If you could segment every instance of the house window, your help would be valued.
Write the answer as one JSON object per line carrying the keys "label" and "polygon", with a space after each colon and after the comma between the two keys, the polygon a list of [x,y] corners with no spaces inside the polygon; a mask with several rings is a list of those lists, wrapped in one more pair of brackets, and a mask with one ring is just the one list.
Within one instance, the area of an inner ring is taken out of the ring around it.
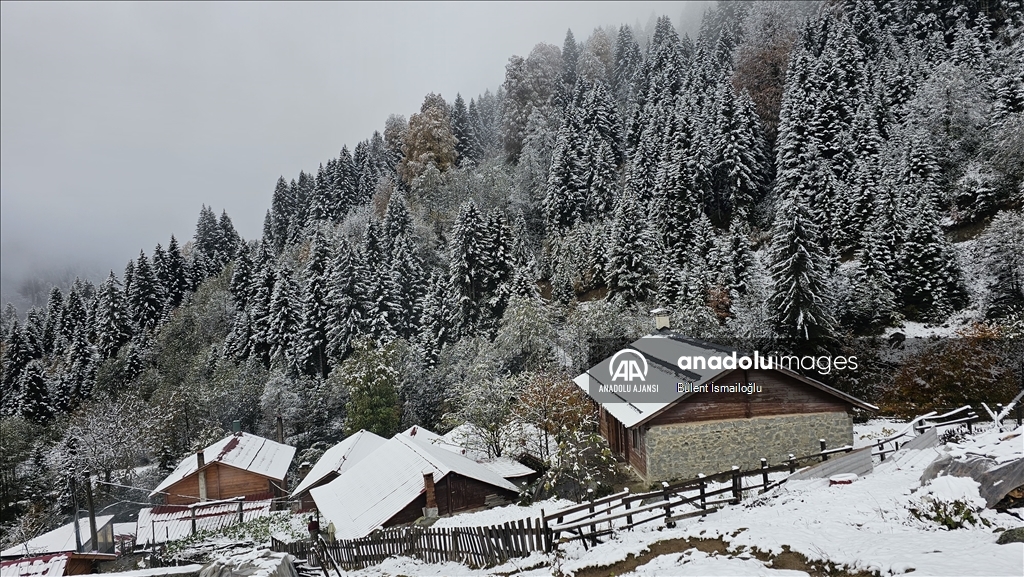
{"label": "house window", "polygon": [[638,425],[638,427],[630,429],[630,432],[633,444],[633,449],[639,451],[643,445],[643,430]]}

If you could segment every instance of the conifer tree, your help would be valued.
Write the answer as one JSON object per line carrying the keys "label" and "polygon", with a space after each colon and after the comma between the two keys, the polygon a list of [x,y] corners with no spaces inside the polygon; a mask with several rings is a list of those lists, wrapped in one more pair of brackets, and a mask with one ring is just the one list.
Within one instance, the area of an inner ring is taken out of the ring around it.
{"label": "conifer tree", "polygon": [[408,339],[412,338],[416,331],[422,311],[422,300],[426,278],[421,260],[417,254],[414,244],[408,236],[403,234],[394,238],[391,254],[391,265],[389,273],[395,290],[393,306],[396,312],[395,327],[398,336]]}
{"label": "conifer tree", "polygon": [[634,77],[642,63],[642,54],[635,40],[630,27],[623,24],[620,28],[615,47],[615,67],[612,82],[612,89],[618,103],[620,110],[625,110],[626,103],[630,100]]}
{"label": "conifer tree", "polygon": [[626,303],[647,302],[655,291],[655,263],[652,251],[652,238],[647,229],[643,211],[636,198],[628,193],[621,197],[616,209],[609,240],[607,259],[608,263],[607,282],[609,296]]}
{"label": "conifer tree", "polygon": [[273,194],[269,213],[272,235],[269,240],[276,253],[281,253],[289,237],[289,231],[298,209],[296,205],[292,189],[284,178],[280,175]]}
{"label": "conifer tree", "polygon": [[250,254],[251,248],[243,243],[239,248],[234,259],[234,264],[229,289],[237,311],[244,311],[249,308],[252,297],[255,279],[254,263]]}
{"label": "conifer tree", "polygon": [[832,310],[831,294],[828,282],[826,256],[818,244],[819,231],[800,191],[792,191],[784,197],[776,218],[769,256],[773,290],[769,301],[775,330],[784,345],[793,353],[827,350],[832,346],[836,328]]}
{"label": "conifer tree", "polygon": [[57,348],[65,349],[71,342],[75,334],[79,329],[88,330],[86,326],[87,320],[87,313],[81,293],[76,282],[69,291],[61,321],[61,343]]}
{"label": "conifer tree", "polygon": [[577,82],[577,66],[580,54],[580,47],[573,35],[570,28],[566,34],[561,52],[562,62],[562,69],[560,83],[557,95],[560,104],[564,107],[568,105],[571,99],[571,95]]}
{"label": "conifer tree", "polygon": [[197,224],[193,246],[194,256],[201,256],[202,270],[195,271],[201,280],[218,274],[220,269],[220,261],[219,252],[226,242],[223,232],[212,209],[203,204]]}
{"label": "conifer tree", "polygon": [[217,251],[217,257],[219,268],[217,272],[232,259],[242,241],[226,211],[227,210],[223,210],[218,220],[218,227],[220,231],[222,241]]}
{"label": "conifer tree", "polygon": [[180,306],[184,299],[185,295],[189,290],[187,264],[176,239],[174,235],[171,236],[166,253],[166,278],[161,280],[166,293],[167,302],[173,308]]}
{"label": "conifer tree", "polygon": [[0,405],[0,414],[6,416],[18,414],[22,398],[22,375],[31,360],[30,354],[17,318],[15,317],[5,337],[5,343],[2,358],[2,388],[1,392],[3,399]]}
{"label": "conifer tree", "polygon": [[300,296],[290,269],[285,265],[279,265],[275,275],[273,292],[270,299],[268,312],[267,339],[270,361],[288,370],[292,370],[296,365],[296,335],[301,319],[297,301]]}
{"label": "conifer tree", "polygon": [[359,177],[355,163],[347,146],[343,146],[336,164],[334,176],[336,193],[338,198],[337,218],[343,218],[350,208],[356,204],[358,200]]}
{"label": "conifer tree", "polygon": [[359,254],[343,239],[335,249],[330,271],[330,277],[328,289],[331,317],[328,330],[328,354],[336,363],[342,360],[350,353],[352,340],[358,335],[363,323],[363,309],[367,293],[366,281],[368,276]]}
{"label": "conifer tree", "polygon": [[45,328],[45,313],[38,307],[32,307],[26,314],[25,324],[23,328],[23,334],[31,359],[41,359],[46,353],[43,344],[43,336]]}
{"label": "conifer tree", "polygon": [[899,251],[900,273],[898,277],[902,299],[908,318],[935,321],[945,319],[951,313],[965,304],[965,290],[962,284],[961,274],[951,248],[942,231],[932,195],[923,194],[914,208],[906,233],[906,238]]}
{"label": "conifer tree", "polygon": [[46,354],[52,354],[56,352],[56,348],[60,340],[61,330],[61,323],[64,310],[64,301],[63,294],[59,288],[55,286],[50,289],[46,312],[46,320],[43,333],[42,340],[43,349]]}
{"label": "conifer tree", "polygon": [[101,284],[98,298],[96,322],[96,347],[101,359],[105,359],[113,357],[121,346],[129,341],[131,336],[130,327],[130,321],[124,296],[119,286],[119,282],[111,270],[107,279]]}
{"label": "conifer tree", "polygon": [[158,281],[144,252],[140,250],[140,255],[136,261],[130,290],[127,294],[128,308],[134,321],[136,329],[141,332],[154,330],[160,322],[163,310],[163,299]]}
{"label": "conifer tree", "polygon": [[424,360],[428,367],[434,367],[443,348],[456,340],[455,334],[454,317],[456,313],[455,304],[450,297],[452,293],[449,284],[450,280],[438,270],[430,279],[428,287],[423,299],[418,341],[424,352]]}
{"label": "conifer tree", "polygon": [[18,413],[24,418],[39,425],[46,425],[53,413],[47,383],[42,364],[38,361],[33,361],[28,364],[22,373],[19,388],[21,395]]}
{"label": "conifer tree", "polygon": [[321,232],[316,230],[310,244],[310,251],[305,270],[305,278],[306,288],[302,305],[302,315],[298,346],[301,366],[307,374],[326,377],[329,371],[328,356],[329,308],[327,279],[330,256],[325,240]]}
{"label": "conifer tree", "polygon": [[450,285],[457,303],[453,320],[456,339],[462,336],[474,334],[484,319],[483,302],[490,264],[490,260],[485,247],[485,224],[475,203],[469,201],[462,206],[453,229],[449,249],[449,271]]}
{"label": "conifer tree", "polygon": [[464,165],[468,162],[477,163],[482,157],[482,148],[476,136],[472,121],[463,98],[461,94],[457,94],[452,110],[451,121],[453,134],[456,140],[456,164],[460,166]]}

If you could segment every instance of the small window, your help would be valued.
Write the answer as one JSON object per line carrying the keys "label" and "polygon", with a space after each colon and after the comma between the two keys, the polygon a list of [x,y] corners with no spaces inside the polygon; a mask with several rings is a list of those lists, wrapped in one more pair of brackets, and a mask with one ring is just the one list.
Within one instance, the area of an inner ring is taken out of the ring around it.
{"label": "small window", "polygon": [[635,428],[631,429],[632,441],[632,449],[640,449],[640,434],[639,429]]}

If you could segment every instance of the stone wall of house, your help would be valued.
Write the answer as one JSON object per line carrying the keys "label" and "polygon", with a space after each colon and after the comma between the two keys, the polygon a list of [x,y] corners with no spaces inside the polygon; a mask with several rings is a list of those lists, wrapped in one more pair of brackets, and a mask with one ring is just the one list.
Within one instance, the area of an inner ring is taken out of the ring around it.
{"label": "stone wall of house", "polygon": [[766,458],[772,466],[786,461],[790,453],[800,456],[820,452],[819,439],[825,439],[828,449],[853,444],[852,418],[846,412],[828,412],[687,423],[656,426],[646,431],[646,443],[648,470],[647,482],[694,478],[699,472],[707,475],[729,470],[734,464],[744,470],[760,467],[760,458]]}

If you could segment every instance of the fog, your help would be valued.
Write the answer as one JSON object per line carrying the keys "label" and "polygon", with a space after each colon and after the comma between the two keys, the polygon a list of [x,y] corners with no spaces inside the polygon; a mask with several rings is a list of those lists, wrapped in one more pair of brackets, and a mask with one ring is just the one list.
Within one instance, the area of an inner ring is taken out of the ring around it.
{"label": "fog", "polygon": [[714,3],[592,3],[306,3],[188,3],[170,4],[2,3],[0,13],[0,297],[26,310],[28,293],[44,294],[50,283],[65,284],[77,275],[99,280],[111,269],[119,274],[128,260],[175,235],[182,243],[190,239],[202,204],[226,211],[244,238],[258,237],[277,176],[295,177],[382,129],[388,115],[415,113],[427,92],[440,92],[450,103],[459,91],[467,100],[502,84],[505,65],[512,54],[525,56],[538,41],[561,46],[568,27],[581,43],[596,27],[634,24],[644,29],[655,15],[669,15],[680,31],[695,36],[702,13]]}

